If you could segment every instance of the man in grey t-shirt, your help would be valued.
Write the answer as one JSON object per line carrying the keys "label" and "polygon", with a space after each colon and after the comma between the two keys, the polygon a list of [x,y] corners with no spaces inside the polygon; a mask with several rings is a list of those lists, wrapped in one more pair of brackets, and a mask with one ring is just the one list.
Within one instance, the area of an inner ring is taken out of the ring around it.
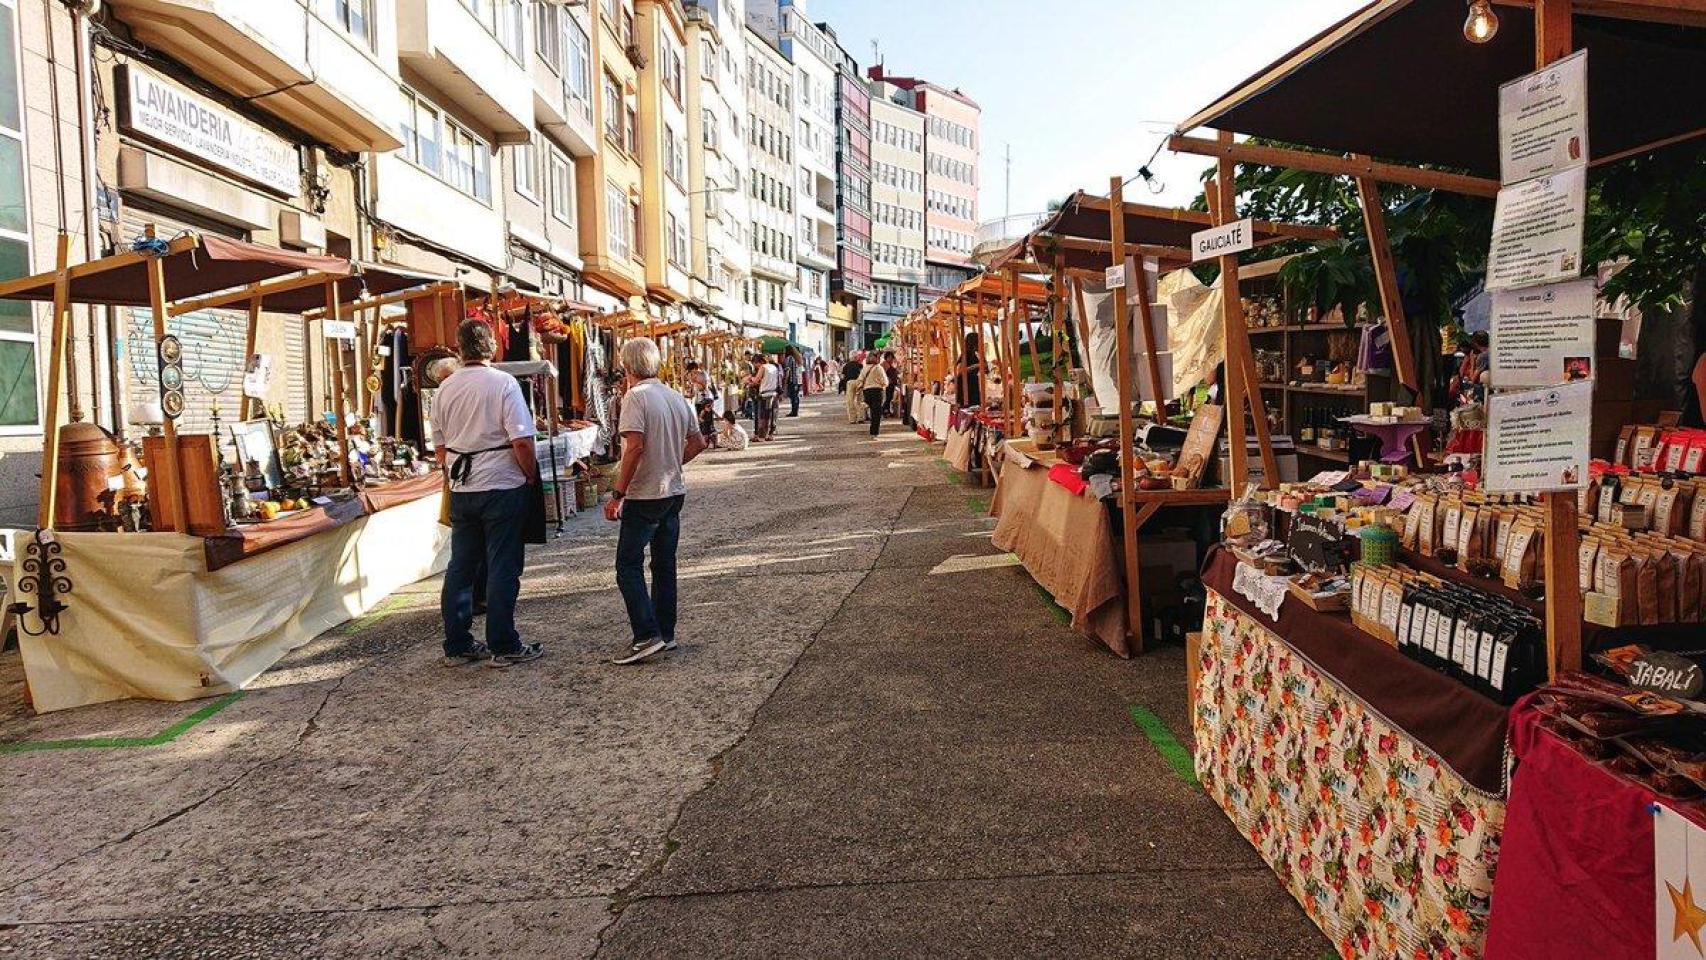
{"label": "man in grey t-shirt", "polygon": [[[682,468],[708,446],[685,397],[657,379],[661,356],[654,341],[640,337],[623,344],[619,357],[627,385],[618,424],[623,454],[612,498],[605,507],[606,519],[621,522],[616,559],[617,580],[634,635],[613,660],[618,664],[640,663],[674,647],[677,606],[676,555],[680,532],[680,514],[687,490]],[[646,548],[651,550],[652,585],[649,594],[644,573]]]}

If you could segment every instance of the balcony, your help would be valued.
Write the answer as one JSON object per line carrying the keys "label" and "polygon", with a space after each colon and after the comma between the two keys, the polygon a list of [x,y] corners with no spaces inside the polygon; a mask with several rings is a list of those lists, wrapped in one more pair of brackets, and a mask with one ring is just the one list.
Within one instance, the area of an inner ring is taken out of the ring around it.
{"label": "balcony", "polygon": [[458,0],[397,0],[398,59],[489,129],[499,144],[526,143],[530,138],[534,120],[534,79],[479,18]]}
{"label": "balcony", "polygon": [[372,44],[325,17],[314,0],[112,0],[112,9],[134,32],[137,39],[186,63],[205,79],[240,97],[253,97],[253,104],[337,149],[352,152],[387,152],[402,146],[395,133],[402,105],[398,93],[396,50],[388,24],[369,24]]}

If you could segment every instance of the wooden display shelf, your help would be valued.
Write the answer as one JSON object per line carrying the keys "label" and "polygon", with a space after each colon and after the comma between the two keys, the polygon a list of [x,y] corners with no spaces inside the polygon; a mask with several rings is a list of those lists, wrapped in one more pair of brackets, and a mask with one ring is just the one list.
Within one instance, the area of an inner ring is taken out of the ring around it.
{"label": "wooden display shelf", "polygon": [[1210,505],[1228,502],[1232,491],[1226,488],[1205,488],[1185,490],[1140,490],[1132,491],[1129,496],[1130,502],[1140,506],[1154,504],[1161,507]]}
{"label": "wooden display shelf", "polygon": [[1332,385],[1324,384],[1302,384],[1296,385],[1290,384],[1284,385],[1287,391],[1295,393],[1361,398],[1365,396],[1367,392],[1366,386],[1347,385],[1343,386]]}

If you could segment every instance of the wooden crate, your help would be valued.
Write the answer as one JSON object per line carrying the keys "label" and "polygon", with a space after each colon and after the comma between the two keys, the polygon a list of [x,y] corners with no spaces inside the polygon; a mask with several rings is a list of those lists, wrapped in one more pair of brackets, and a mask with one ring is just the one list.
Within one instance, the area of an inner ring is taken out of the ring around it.
{"label": "wooden crate", "polygon": [[[219,481],[214,438],[208,435],[179,435],[177,441],[179,462],[184,481],[184,502],[188,516],[187,533],[199,536],[210,536],[225,533],[226,527],[222,490]],[[147,493],[153,528],[155,532],[183,531],[187,528],[176,514],[172,492],[174,482],[166,469],[166,438],[162,436],[144,437],[144,456],[148,470]]]}

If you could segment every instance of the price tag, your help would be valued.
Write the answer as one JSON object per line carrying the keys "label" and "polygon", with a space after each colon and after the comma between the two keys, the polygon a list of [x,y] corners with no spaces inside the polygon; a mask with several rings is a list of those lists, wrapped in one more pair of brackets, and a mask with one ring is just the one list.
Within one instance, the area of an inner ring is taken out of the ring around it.
{"label": "price tag", "polygon": [[1126,285],[1126,274],[1125,263],[1105,267],[1105,286],[1106,290],[1123,289]]}

